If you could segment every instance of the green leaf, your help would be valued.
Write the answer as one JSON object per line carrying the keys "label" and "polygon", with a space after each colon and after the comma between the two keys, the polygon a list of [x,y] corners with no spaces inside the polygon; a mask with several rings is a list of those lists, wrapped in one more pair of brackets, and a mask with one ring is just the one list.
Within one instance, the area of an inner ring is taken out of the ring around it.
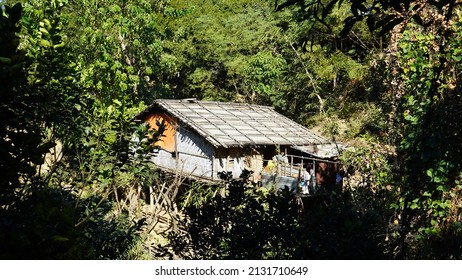
{"label": "green leaf", "polygon": [[427,176],[430,176],[428,177],[433,178],[433,169],[428,169],[426,172]]}
{"label": "green leaf", "polygon": [[52,45],[48,40],[42,39],[39,41],[39,45],[43,47],[48,48],[52,46]]}
{"label": "green leaf", "polygon": [[56,235],[52,237],[52,240],[58,242],[64,242],[69,241],[69,238],[63,236],[57,235]]}

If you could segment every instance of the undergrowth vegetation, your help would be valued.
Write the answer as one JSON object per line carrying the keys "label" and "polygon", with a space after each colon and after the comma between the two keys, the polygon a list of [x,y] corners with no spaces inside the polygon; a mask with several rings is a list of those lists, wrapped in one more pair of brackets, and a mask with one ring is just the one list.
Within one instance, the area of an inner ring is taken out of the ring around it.
{"label": "undergrowth vegetation", "polygon": [[[301,0],[291,1],[243,0],[221,1],[142,0],[131,1],[3,0],[0,14],[0,257],[4,259],[143,259],[147,258],[242,259],[310,258],[315,259],[461,259],[462,125],[460,121],[462,102],[460,78],[462,53],[462,10],[456,1]],[[333,193],[325,200],[304,202],[285,194],[275,194],[242,179],[237,181],[226,179],[222,187],[190,182],[186,188],[181,174],[172,177],[164,176],[151,161],[164,128],[161,123],[157,132],[132,119],[156,98],[194,98],[209,100],[240,102],[272,106],[279,112],[335,141],[349,145],[340,157],[349,175],[342,191]],[[161,242],[152,246],[150,237]]]}

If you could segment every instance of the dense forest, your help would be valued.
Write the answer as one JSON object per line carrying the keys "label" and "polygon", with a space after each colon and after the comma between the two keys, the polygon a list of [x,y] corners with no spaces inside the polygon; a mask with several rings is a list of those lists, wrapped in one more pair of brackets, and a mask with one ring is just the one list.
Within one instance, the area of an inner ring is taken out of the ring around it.
{"label": "dense forest", "polygon": [[[462,81],[458,78],[462,70],[462,2],[455,0],[190,0],[49,0],[2,0],[0,18],[0,259],[442,259],[462,259]],[[244,180],[224,180],[223,186],[211,186],[197,182],[185,182],[185,178],[168,178],[161,175],[149,158],[162,133],[134,123],[131,119],[157,98],[193,98],[204,100],[229,101],[271,106],[284,115],[334,141],[340,141],[354,148],[343,151],[341,159],[351,173],[343,191],[331,193],[329,203],[320,203],[301,215],[300,204],[288,193],[275,194]]]}

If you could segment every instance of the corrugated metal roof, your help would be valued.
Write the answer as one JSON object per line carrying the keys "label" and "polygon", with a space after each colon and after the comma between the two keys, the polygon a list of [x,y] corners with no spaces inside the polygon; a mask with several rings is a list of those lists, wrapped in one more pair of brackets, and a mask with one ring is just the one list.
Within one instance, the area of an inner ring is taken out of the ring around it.
{"label": "corrugated metal roof", "polygon": [[192,99],[179,100],[167,99],[158,99],[147,109],[134,119],[141,119],[148,114],[160,108],[168,112],[196,131],[212,144],[218,147],[225,147],[255,145],[290,145],[299,146],[316,144],[329,143],[329,141],[286,117],[278,113],[270,107],[265,106],[225,102],[203,101],[199,101]]}
{"label": "corrugated metal roof", "polygon": [[293,146],[294,149],[325,159],[336,157],[340,156],[340,151],[345,150],[346,146],[342,144],[338,143],[331,143],[329,144],[322,144],[307,146]]}

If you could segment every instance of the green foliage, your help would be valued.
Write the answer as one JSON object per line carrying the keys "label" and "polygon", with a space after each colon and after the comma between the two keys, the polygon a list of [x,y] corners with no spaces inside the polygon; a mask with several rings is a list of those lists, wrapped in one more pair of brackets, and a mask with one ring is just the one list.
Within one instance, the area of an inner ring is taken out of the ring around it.
{"label": "green foliage", "polygon": [[70,55],[72,48],[67,44],[66,35],[63,29],[65,25],[61,18],[61,12],[66,1],[53,1],[40,7],[37,3],[31,1],[24,4],[24,15],[21,20],[25,28],[23,46],[27,50],[28,62],[26,66],[28,86],[23,85],[21,90],[35,97],[37,101],[32,104],[37,112],[36,120],[46,127],[47,137],[53,141],[67,141],[72,135],[73,129],[79,121],[81,113],[80,109],[88,100],[80,94],[81,90],[77,83],[79,76],[78,70]]}
{"label": "green foliage", "polygon": [[206,203],[211,199],[217,195],[221,195],[222,188],[216,185],[211,185],[200,182],[192,182],[191,186],[186,189],[182,200],[180,204],[183,208],[192,206],[195,207],[199,207]]}
{"label": "green foliage", "polygon": [[[311,43],[311,50],[316,50],[318,42],[328,51],[339,50],[346,55],[361,61],[371,58],[370,82],[365,83],[365,96],[353,98],[355,102],[373,101],[372,110],[363,115],[357,115],[349,136],[364,135],[368,137],[374,133],[381,143],[358,149],[346,155],[346,162],[359,171],[365,181],[361,180],[358,186],[353,189],[359,204],[373,202],[369,207],[389,207],[394,213],[385,210],[376,212],[390,221],[386,227],[387,240],[384,244],[386,254],[395,258],[425,258],[438,256],[448,258],[458,255],[457,249],[444,251],[432,246],[446,240],[443,232],[451,236],[457,236],[460,210],[457,203],[459,195],[457,182],[461,168],[460,154],[461,150],[460,122],[456,121],[460,112],[462,101],[459,93],[460,19],[460,10],[454,1],[437,2],[433,1],[277,1],[278,9],[290,7],[299,12],[301,22],[306,31],[305,42]],[[336,95],[332,103],[327,98],[328,115],[334,115],[339,108],[341,117],[352,115],[363,105],[357,107],[338,103],[338,96],[348,103],[348,90],[346,94]],[[334,68],[320,62],[327,70],[315,72],[318,76],[334,74]],[[334,17],[343,22],[342,28],[330,27]],[[371,33],[365,34],[364,22]],[[372,193],[364,192],[364,184]],[[353,92],[358,96],[356,87]]]}
{"label": "green foliage", "polygon": [[[265,97],[265,96],[274,95],[274,89],[272,89],[272,85],[274,85],[276,80],[280,79],[284,69],[286,63],[283,59],[279,57],[275,57],[269,52],[260,52],[249,58],[248,65],[244,72],[247,78],[245,82],[249,88],[253,95]],[[258,101],[251,98],[253,102]]]}
{"label": "green foliage", "polygon": [[115,1],[97,1],[71,2],[64,8],[63,17],[67,24],[67,39],[72,48],[72,54],[81,72],[80,83],[91,95],[105,104],[111,105],[112,99],[137,101],[142,100],[151,101],[154,97],[152,89],[162,89],[160,78],[164,66],[169,72],[173,62],[170,57],[163,54],[162,35],[158,28],[158,20],[159,14],[164,8],[164,1],[159,2],[157,6],[146,0],[130,1]]}
{"label": "green foliage", "polygon": [[[310,40],[316,40],[320,29],[326,33],[338,35],[342,37],[349,35],[356,25],[366,22],[365,23],[371,32],[376,32],[379,36],[386,35],[395,27],[410,18],[420,25],[425,26],[424,19],[420,13],[423,6],[429,6],[433,9],[438,9],[445,18],[449,19],[454,15],[454,11],[458,5],[457,1],[420,1],[416,0],[412,1],[406,0],[375,0],[371,1],[365,0],[314,0],[310,1],[302,0],[295,0],[279,1],[275,0],[276,10],[280,10],[292,6],[297,6],[300,10],[300,17],[309,22],[310,32],[306,32],[312,36],[305,39]],[[337,28],[330,26],[331,15],[336,13],[337,8],[343,6],[348,8],[347,16],[342,17],[342,28]],[[351,37],[346,37],[342,43],[346,45],[346,51],[351,50],[351,46],[356,44],[351,41]],[[359,48],[365,48],[364,44]]]}
{"label": "green foliage", "polygon": [[[404,96],[401,104],[403,136],[399,148],[399,152],[403,159],[404,165],[396,171],[402,178],[404,200],[400,202],[400,207],[406,216],[402,221],[410,231],[412,227],[418,229],[417,238],[421,240],[438,234],[447,222],[453,220],[453,198],[457,189],[454,183],[462,166],[460,158],[455,155],[461,152],[460,144],[461,139],[458,132],[461,128],[456,121],[462,101],[460,97],[454,91],[454,83],[460,83],[452,73],[458,72],[454,58],[460,47],[458,43],[461,30],[458,24],[447,28],[454,32],[452,36],[442,35],[437,31],[421,29],[412,26],[404,33],[400,43],[400,56],[402,68],[402,80],[407,89],[411,89]],[[445,43],[450,43],[451,48],[443,50]],[[410,217],[414,218],[412,222]],[[450,128],[447,123],[451,124]]]}
{"label": "green foliage", "polygon": [[176,58],[175,62],[178,70],[175,77],[170,77],[169,81],[177,91],[172,94],[176,97],[197,97],[203,99],[259,103],[265,103],[269,101],[268,94],[273,95],[277,92],[276,88],[286,64],[280,53],[280,46],[285,43],[277,20],[272,13],[272,5],[263,1],[244,1],[221,2],[209,1],[188,1],[187,4],[181,1],[172,1],[171,5],[179,9],[188,9],[189,13],[185,14],[174,21],[168,21],[167,28],[172,34],[171,41],[166,41],[165,50]]}
{"label": "green foliage", "polygon": [[[244,181],[230,182],[227,196],[217,195],[217,189],[195,185],[183,196],[190,219],[185,225],[189,232],[171,238],[171,252],[186,258],[440,258],[459,258],[461,166],[461,121],[462,102],[459,77],[462,46],[460,11],[453,1],[370,1],[356,0],[276,1],[277,13],[273,13],[275,1],[222,1],[107,1],[29,0],[22,5],[6,6],[0,13],[0,169],[1,239],[14,243],[2,242],[2,258],[21,258],[30,250],[39,251],[33,258],[118,258],[137,257],[138,219],[144,193],[153,186],[157,176],[150,158],[155,155],[154,143],[162,136],[163,130],[149,131],[147,125],[132,125],[132,117],[144,109],[156,97],[175,98],[197,97],[203,99],[257,103],[272,106],[300,123],[310,121],[331,136],[355,140],[363,145],[343,154],[342,158],[352,176],[345,192],[332,196],[327,207],[314,207],[305,221],[298,220],[296,204],[288,197],[265,193]],[[48,165],[45,172],[38,167],[55,143],[62,145],[62,159]],[[353,247],[360,243],[360,248],[355,252]]]}
{"label": "green foliage", "polygon": [[233,180],[227,184],[225,196],[216,196],[198,206],[192,205],[186,208],[186,214],[188,218],[184,220],[184,226],[187,231],[182,234],[174,231],[169,235],[170,243],[158,251],[159,257],[171,257],[175,255],[188,259],[287,259],[299,257],[305,241],[301,237],[301,227],[298,219],[299,207],[290,192],[285,192],[280,195],[264,192],[246,180],[245,174],[240,180]]}
{"label": "green foliage", "polygon": [[[137,224],[132,214],[122,202],[128,190],[133,193],[137,186],[149,184],[153,167],[148,159],[156,141],[162,136],[162,130],[149,132],[146,126],[135,127],[130,123],[133,116],[146,107],[143,103],[134,107],[126,96],[120,101],[111,98],[108,91],[102,99],[84,92],[85,84],[81,84],[83,70],[80,64],[72,60],[75,45],[69,44],[68,22],[64,11],[68,1],[30,1],[24,5],[22,20],[24,28],[23,52],[19,50],[18,22],[21,17],[21,4],[1,12],[1,25],[9,32],[3,33],[0,41],[2,98],[1,106],[2,122],[1,148],[2,155],[1,166],[3,171],[0,196],[2,213],[0,217],[2,252],[2,258],[75,259],[125,258],[140,256],[134,249],[137,245],[139,234],[136,230],[142,225],[142,221]],[[37,173],[37,166],[43,163],[45,154],[57,141],[61,142],[63,156],[58,162],[48,163],[48,172]],[[149,139],[139,141],[149,134]]]}
{"label": "green foliage", "polygon": [[[314,199],[310,200],[311,205],[307,210],[303,238],[309,240],[309,245],[305,250],[303,258],[310,259],[323,259],[327,260],[338,259],[348,259],[361,260],[380,259],[385,258],[382,242],[383,239],[381,235],[384,223],[381,209],[376,209],[370,206],[378,206],[377,200],[375,201],[359,205],[356,203],[361,199],[371,199],[378,200],[378,194],[374,194],[367,188],[364,187],[353,192],[349,190],[344,191],[336,195],[334,201],[322,201]],[[357,196],[355,200],[351,199],[353,194]]]}
{"label": "green foliage", "polygon": [[6,6],[0,13],[0,21],[2,33],[0,37],[0,87],[1,91],[0,116],[0,153],[2,174],[0,184],[0,205],[9,204],[14,197],[15,189],[21,187],[21,178],[29,178],[36,173],[32,163],[40,163],[42,159],[42,155],[49,147],[43,146],[41,132],[36,126],[34,119],[34,111],[30,112],[33,107],[28,104],[31,97],[18,91],[18,87],[26,81],[26,76],[23,70],[23,65],[25,58],[24,51],[18,50],[19,42],[19,38],[17,34],[20,30],[19,25],[19,21],[21,17],[22,6],[18,4],[12,7]]}
{"label": "green foliage", "polygon": [[[102,204],[93,215],[91,220],[87,223],[76,226],[76,222],[85,215],[86,207],[75,207],[77,196],[67,190],[46,187],[42,188],[37,187],[19,203],[7,210],[1,209],[0,222],[1,233],[0,237],[1,259],[125,259],[129,251],[138,240],[136,232],[139,226],[122,215],[115,216],[110,212],[112,207],[109,203]],[[83,201],[81,205],[92,204],[97,197],[93,197]]]}
{"label": "green foliage", "polygon": [[75,88],[73,84],[75,77],[74,69],[68,65],[61,44],[60,30],[59,23],[51,22],[45,18],[54,16],[53,10],[47,10],[42,13],[33,14],[29,6],[25,6],[22,18],[28,35],[19,49],[19,38],[16,33],[20,30],[18,26],[22,9],[20,4],[16,4],[13,8],[6,7],[1,16],[2,27],[9,32],[2,34],[0,56],[9,59],[2,63],[2,98],[1,102],[2,128],[0,137],[2,158],[1,168],[6,172],[2,179],[2,190],[13,189],[26,186],[36,174],[36,166],[43,163],[45,153],[54,146],[54,137],[46,137],[48,131],[53,131],[54,134],[64,136],[66,129],[72,125],[72,115],[76,113],[74,105],[78,103],[75,98]]}
{"label": "green foliage", "polygon": [[[226,181],[226,195],[217,195],[198,205],[192,205],[186,208],[187,217],[182,221],[183,230],[169,233],[169,243],[159,247],[156,253],[156,257],[169,258],[178,257],[188,259],[378,259],[384,257],[378,236],[383,222],[380,213],[367,205],[359,210],[349,191],[341,192],[335,196],[335,201],[326,197],[296,198],[287,188],[277,194],[264,188],[259,188],[244,179]],[[225,180],[230,178],[223,174]]]}

